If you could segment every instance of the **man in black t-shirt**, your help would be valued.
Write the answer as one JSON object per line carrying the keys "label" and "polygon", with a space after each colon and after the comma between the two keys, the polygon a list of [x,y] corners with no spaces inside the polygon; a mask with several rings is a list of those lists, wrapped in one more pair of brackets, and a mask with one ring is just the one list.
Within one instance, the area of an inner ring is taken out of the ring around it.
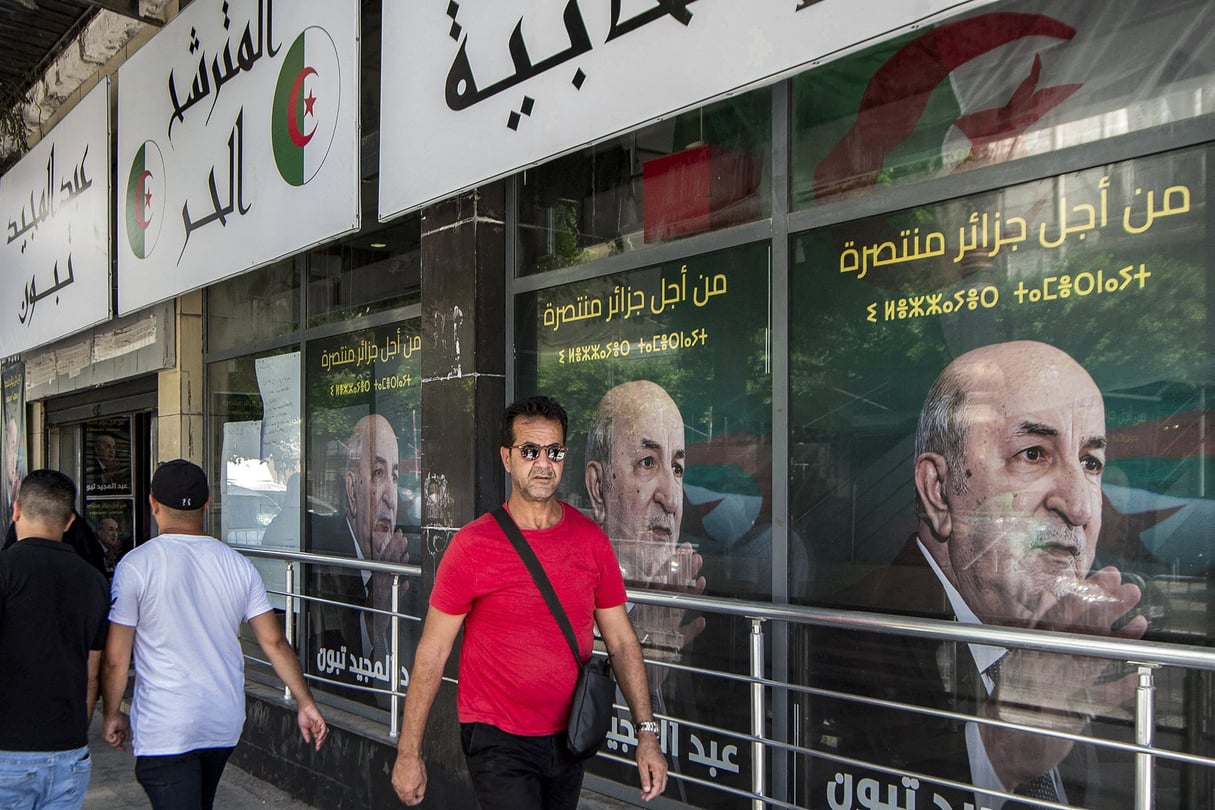
{"label": "man in black t-shirt", "polygon": [[91,769],[86,733],[97,695],[97,679],[107,628],[108,587],[104,576],[61,540],[74,519],[75,485],[68,477],[54,470],[36,470],[23,479],[13,513],[18,542],[0,555],[0,668],[0,807],[44,806],[58,808],[79,808],[83,802]]}

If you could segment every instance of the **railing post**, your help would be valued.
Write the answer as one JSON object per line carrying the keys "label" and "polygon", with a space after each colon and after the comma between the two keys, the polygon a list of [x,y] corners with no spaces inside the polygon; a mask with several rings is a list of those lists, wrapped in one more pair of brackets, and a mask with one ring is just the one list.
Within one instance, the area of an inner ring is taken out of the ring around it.
{"label": "railing post", "polygon": [[391,589],[391,597],[392,615],[390,621],[391,634],[390,645],[390,686],[391,690],[390,703],[390,738],[397,739],[399,735],[401,718],[399,689],[400,653],[399,615],[400,611],[400,574],[393,574]]}
{"label": "railing post", "polygon": [[[755,680],[751,685],[751,733],[753,737],[762,739],[765,735],[766,708],[763,684],[758,681],[765,679],[764,662],[764,650],[763,619],[751,617],[750,653],[751,675]],[[752,742],[752,792],[757,796],[766,796],[766,765],[765,748],[762,741],[757,740]],[[767,803],[761,798],[753,798],[752,803],[753,810],[762,810]]]}
{"label": "railing post", "polygon": [[[1153,745],[1155,720],[1155,692],[1153,667],[1148,665],[1138,665],[1138,684],[1136,692],[1136,702],[1135,725],[1136,743],[1141,746],[1149,747]],[[1135,768],[1135,810],[1151,810],[1154,806],[1154,756],[1149,753],[1137,753]]]}
{"label": "railing post", "polygon": [[[286,641],[296,650],[294,641],[295,635],[294,628],[295,624],[294,607],[294,562],[287,561],[285,569],[286,582],[285,587],[285,625],[284,629]],[[284,700],[289,700],[291,696],[289,688],[284,687]]]}

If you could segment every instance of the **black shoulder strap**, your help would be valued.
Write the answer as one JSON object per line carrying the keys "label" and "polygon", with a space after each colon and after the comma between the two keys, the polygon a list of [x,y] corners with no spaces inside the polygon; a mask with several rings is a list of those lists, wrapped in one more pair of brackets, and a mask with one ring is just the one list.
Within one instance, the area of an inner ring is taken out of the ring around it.
{"label": "black shoulder strap", "polygon": [[503,506],[499,506],[491,513],[515,548],[534,579],[541,593],[564,635],[579,667],[583,666],[575,635],[571,624],[540,562],[512,518]]}

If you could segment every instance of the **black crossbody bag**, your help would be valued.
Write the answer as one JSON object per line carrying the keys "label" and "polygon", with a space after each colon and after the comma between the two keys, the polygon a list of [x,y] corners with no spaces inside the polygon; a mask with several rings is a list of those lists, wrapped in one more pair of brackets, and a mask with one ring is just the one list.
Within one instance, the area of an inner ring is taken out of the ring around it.
{"label": "black crossbody bag", "polygon": [[579,672],[568,722],[567,743],[572,754],[581,759],[593,756],[602,744],[611,722],[616,685],[609,657],[592,656],[588,662],[582,663],[573,628],[538,558],[505,508],[500,506],[491,513],[519,554],[535,581],[548,606],[564,635],[579,667]]}

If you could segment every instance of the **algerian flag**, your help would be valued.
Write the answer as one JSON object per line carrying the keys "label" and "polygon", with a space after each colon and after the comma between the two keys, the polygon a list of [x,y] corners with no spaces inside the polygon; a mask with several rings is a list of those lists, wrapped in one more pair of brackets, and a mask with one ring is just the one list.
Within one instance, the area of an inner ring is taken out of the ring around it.
{"label": "algerian flag", "polygon": [[302,186],[315,176],[324,162],[332,142],[340,107],[340,81],[337,51],[332,39],[324,29],[310,26],[298,36],[285,55],[274,93],[271,123],[273,152],[279,173],[286,182],[294,186]]}
{"label": "algerian flag", "polygon": [[1169,94],[1195,90],[1187,78],[1198,56],[1209,51],[1206,41],[1215,13],[1205,0],[1185,0],[1164,5],[1143,0],[1108,3],[1076,3],[1071,0],[1029,0],[944,21],[928,29],[916,30],[858,54],[839,59],[795,82],[799,138],[795,160],[799,198],[825,199],[839,192],[954,170],[968,162],[991,163],[1050,150],[1054,125],[1078,122],[1060,137],[1071,143],[1099,137],[1113,125],[1121,130],[1168,121],[1101,121],[1085,128],[1078,121],[1110,114],[1124,119],[1154,116]]}
{"label": "algerian flag", "polygon": [[132,253],[142,259],[150,255],[156,246],[161,227],[166,184],[163,157],[157,145],[151,141],[145,141],[136,152],[128,174],[125,198],[125,214],[126,230]]}

